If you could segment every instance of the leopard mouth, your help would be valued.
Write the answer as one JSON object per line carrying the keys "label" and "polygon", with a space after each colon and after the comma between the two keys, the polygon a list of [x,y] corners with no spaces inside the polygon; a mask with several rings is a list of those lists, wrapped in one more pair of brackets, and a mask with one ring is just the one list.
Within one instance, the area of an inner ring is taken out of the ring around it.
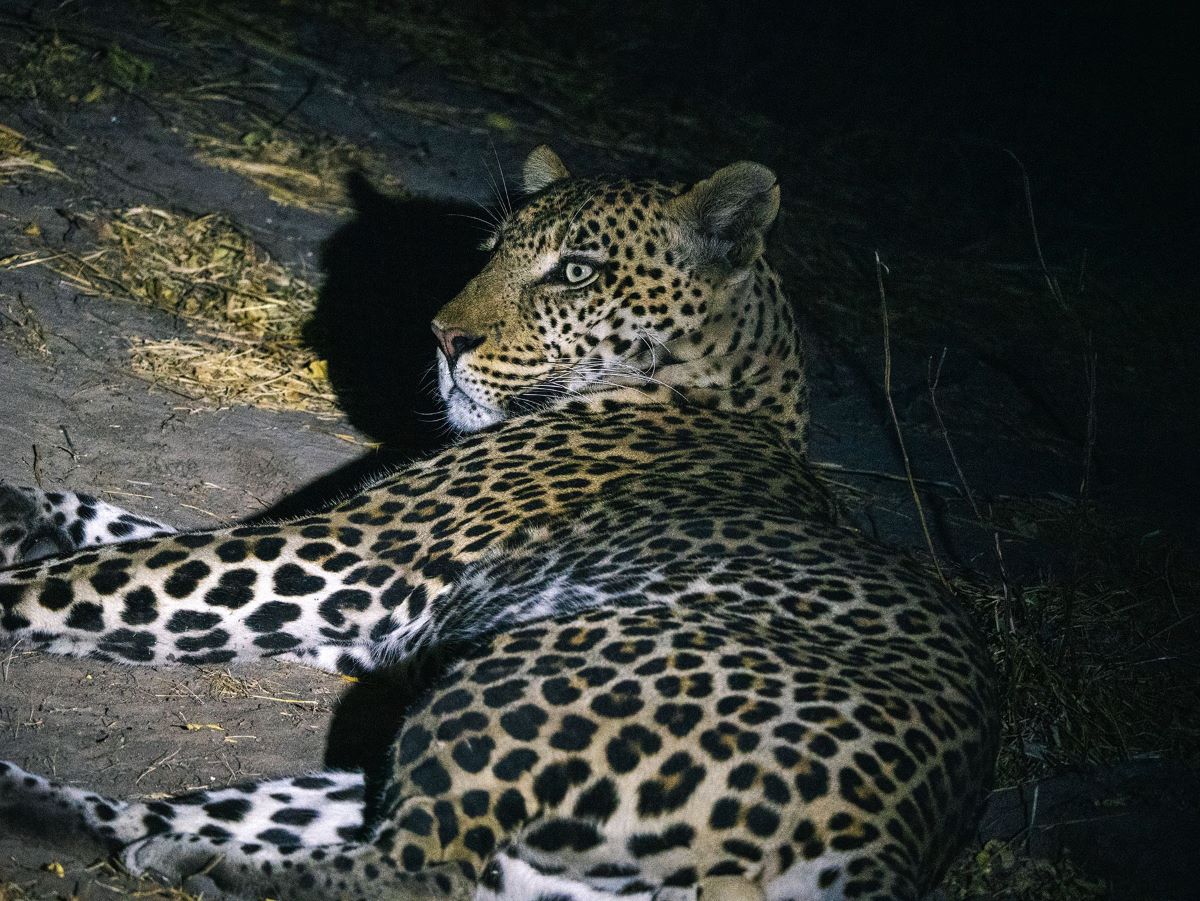
{"label": "leopard mouth", "polygon": [[507,415],[503,410],[478,400],[463,386],[459,384],[454,374],[446,364],[444,358],[439,355],[438,380],[438,390],[446,416],[447,423],[456,430],[467,433],[475,432],[506,419]]}

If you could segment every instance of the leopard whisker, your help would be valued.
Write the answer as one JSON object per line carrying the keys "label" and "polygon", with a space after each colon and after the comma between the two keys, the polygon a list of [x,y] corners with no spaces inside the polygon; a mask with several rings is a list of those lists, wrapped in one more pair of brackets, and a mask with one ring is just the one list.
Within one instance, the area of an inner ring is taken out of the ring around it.
{"label": "leopard whisker", "polygon": [[464,219],[473,221],[480,224],[489,234],[496,228],[497,223],[493,221],[487,220],[481,217],[462,213],[449,213],[451,217]]}
{"label": "leopard whisker", "polygon": [[504,196],[503,198],[506,215],[511,216],[514,212],[509,194],[502,164],[499,157],[495,142],[489,139],[498,170],[500,183],[504,191]]}

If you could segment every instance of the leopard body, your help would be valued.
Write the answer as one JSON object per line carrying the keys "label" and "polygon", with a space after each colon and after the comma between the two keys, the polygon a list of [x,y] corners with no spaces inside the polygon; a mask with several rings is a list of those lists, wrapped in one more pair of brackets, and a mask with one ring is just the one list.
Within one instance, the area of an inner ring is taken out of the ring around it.
{"label": "leopard body", "polygon": [[[739,162],[692,186],[571,176],[554,153],[539,147],[524,166],[528,200],[496,228],[489,265],[435,319],[441,396],[461,441],[366,488],[325,513],[281,524],[181,533],[71,495],[8,494],[1,550],[13,560],[47,548],[57,555],[0,570],[0,634],[54,652],[139,664],[223,664],[274,655],[353,675],[434,656],[447,661],[405,713],[377,792],[366,792],[361,774],[326,772],[152,802],[118,802],[0,764],[0,807],[95,836],[132,869],[178,880],[202,869],[228,891],[289,898],[672,899],[916,899],[932,888],[971,828],[993,768],[998,733],[992,673],[969,618],[912,557],[873,543],[842,523],[806,457],[807,398],[801,342],[778,278],[763,258],[763,240],[780,202],[772,172]],[[91,511],[88,528],[75,525],[70,510]]]}

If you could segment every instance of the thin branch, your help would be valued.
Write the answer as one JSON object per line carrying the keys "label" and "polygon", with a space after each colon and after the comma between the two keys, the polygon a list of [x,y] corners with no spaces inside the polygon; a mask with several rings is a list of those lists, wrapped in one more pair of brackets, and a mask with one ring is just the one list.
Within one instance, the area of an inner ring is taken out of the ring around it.
{"label": "thin branch", "polygon": [[916,484],[910,460],[893,400],[891,388],[892,363],[890,343],[889,316],[883,275],[884,267],[877,250],[875,256],[877,282],[880,298],[883,333],[884,365],[883,390],[900,450],[906,478],[912,496],[929,553],[939,578],[945,587],[950,588],[935,550],[922,502]]}
{"label": "thin branch", "polygon": [[986,527],[980,510],[962,469],[955,449],[944,421],[937,399],[936,392],[948,349],[944,346],[935,371],[931,356],[927,363],[927,382],[930,400],[937,424],[947,448],[961,489],[980,525]]}
{"label": "thin branch", "polygon": [[1044,258],[1035,217],[1030,182],[1025,167],[1019,158],[1010,150],[1005,149],[1005,153],[1009,155],[1016,163],[1020,170],[1023,186],[1024,196],[1035,249],[1040,268],[1052,295],[1064,311],[1069,309],[1057,280],[1050,273]]}
{"label": "thin branch", "polygon": [[1084,504],[1088,499],[1090,491],[1090,483],[1097,437],[1097,413],[1096,404],[1098,355],[1092,347],[1092,337],[1090,331],[1087,337],[1088,353],[1085,365],[1085,375],[1088,392],[1086,427],[1082,477],[1079,492],[1079,501]]}

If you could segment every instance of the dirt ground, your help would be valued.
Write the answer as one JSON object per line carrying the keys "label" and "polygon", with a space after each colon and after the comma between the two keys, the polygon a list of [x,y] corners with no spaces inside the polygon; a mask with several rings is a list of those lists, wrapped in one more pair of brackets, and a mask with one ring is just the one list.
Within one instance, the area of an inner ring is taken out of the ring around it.
{"label": "dirt ground", "polygon": [[[260,18],[234,4],[112,3],[43,4],[5,0],[0,18],[0,124],[18,136],[0,165],[0,479],[81,491],[183,527],[205,528],[263,515],[283,517],[328,500],[364,477],[445,440],[419,387],[430,352],[425,323],[477,264],[474,216],[533,145],[549,138],[575,169],[643,169],[697,178],[746,149],[730,137],[670,142],[659,132],[570,120],[560,108],[450,65],[433,26],[382,34],[299,4],[263,4]],[[1113,729],[1075,727],[1071,704],[1027,727],[1022,684],[1014,678],[1013,765],[1001,778],[955,897],[1184,899],[1199,897],[1192,871],[1200,826],[1200,779],[1185,744],[1197,661],[1186,624],[1195,610],[1185,491],[1164,484],[1175,442],[1191,434],[1173,418],[1170,398],[1149,405],[1115,375],[1097,399],[1095,352],[1123,340],[1106,317],[1053,334],[1033,311],[994,314],[994,297],[1047,301],[1016,179],[1014,216],[985,226],[961,210],[947,215],[943,231],[975,229],[985,250],[956,255],[944,250],[943,232],[902,217],[883,235],[891,329],[893,423],[883,383],[880,301],[862,208],[876,215],[921,176],[872,174],[873,195],[845,199],[882,153],[847,139],[837,150],[809,145],[780,169],[786,197],[776,248],[814,340],[814,455],[862,527],[884,540],[936,551],[952,580],[974,567],[991,587],[976,592],[983,616],[1011,620],[998,645],[1014,671],[1023,642],[1054,642],[1065,695],[1087,680],[1156,690],[1159,720],[1135,710],[1146,694],[1123,696]],[[0,657],[0,758],[120,797],[144,797],[371,759],[386,733],[387,690],[280,663],[196,672],[55,659],[15,647]],[[149,208],[189,220],[219,212],[313,293],[315,309],[277,344],[285,375],[311,373],[285,410],[262,405],[262,373],[245,377],[253,391],[208,388],[199,370],[139,367],[148,342],[178,342],[235,355],[253,344],[244,331],[162,303],[162,286],[107,241],[118,213]],[[114,871],[87,851],[0,834],[0,899],[169,895]],[[1062,617],[1043,608],[1087,587],[1110,614],[1139,592],[1164,599],[1164,619],[1135,624],[1110,618],[1088,651],[1131,670],[1086,669],[1061,648]],[[1018,893],[1000,877],[1021,867],[979,848],[994,838],[1021,858],[1054,861]],[[1134,471],[1124,464],[1143,450],[1123,432],[1094,433],[1122,415],[1141,416],[1143,441],[1166,450]],[[1120,577],[1098,567],[1078,549],[1105,554],[1100,536],[1138,553]],[[375,186],[339,193],[346,168],[358,166]],[[270,158],[259,153],[271,141],[296,143],[299,155]],[[213,162],[211,135],[227,140],[225,169]],[[935,392],[930,385],[942,347],[949,348]],[[1106,301],[1137,301],[1110,284]],[[335,147],[328,167],[317,150]]]}

